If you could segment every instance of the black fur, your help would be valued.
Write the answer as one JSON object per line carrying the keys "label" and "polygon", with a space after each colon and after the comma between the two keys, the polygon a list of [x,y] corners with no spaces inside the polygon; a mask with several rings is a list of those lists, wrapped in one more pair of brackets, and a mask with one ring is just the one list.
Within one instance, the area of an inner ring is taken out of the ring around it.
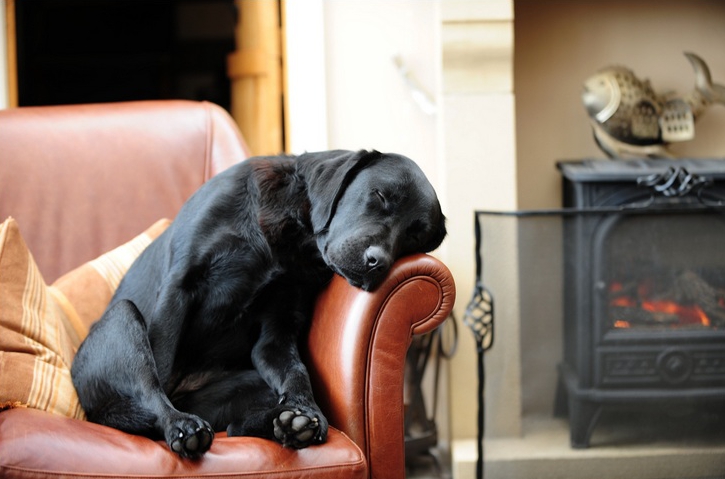
{"label": "black fur", "polygon": [[314,401],[308,375],[297,350],[298,339],[305,333],[316,295],[336,271],[355,286],[372,291],[384,278],[395,259],[407,254],[434,250],[446,236],[444,221],[434,190],[416,164],[404,156],[374,152],[329,151],[292,157],[260,157],[245,161],[212,178],[187,201],[170,227],[144,251],[127,273],[104,315],[93,327],[77,353],[71,374],[88,419],[132,433],[164,438],[171,449],[185,457],[197,458],[209,448],[215,431],[273,439],[287,446],[300,448],[325,441],[329,424]]}

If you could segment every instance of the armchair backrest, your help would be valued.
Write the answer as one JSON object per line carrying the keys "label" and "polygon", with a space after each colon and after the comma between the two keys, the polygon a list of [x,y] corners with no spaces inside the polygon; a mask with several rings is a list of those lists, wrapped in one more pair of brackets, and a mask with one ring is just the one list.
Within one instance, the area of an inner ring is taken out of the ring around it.
{"label": "armchair backrest", "polygon": [[51,282],[66,272],[131,239],[160,218],[173,218],[186,199],[203,183],[217,173],[249,156],[249,151],[235,123],[223,109],[210,103],[183,101],[147,101],[122,103],[20,108],[0,111],[0,222],[10,215],[16,219],[46,281]]}

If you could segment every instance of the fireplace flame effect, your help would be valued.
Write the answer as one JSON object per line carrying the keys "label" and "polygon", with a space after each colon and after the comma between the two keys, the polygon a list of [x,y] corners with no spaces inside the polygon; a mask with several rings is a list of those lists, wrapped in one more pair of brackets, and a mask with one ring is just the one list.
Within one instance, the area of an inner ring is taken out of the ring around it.
{"label": "fireplace flame effect", "polygon": [[[627,308],[639,308],[643,311],[651,313],[654,318],[669,318],[673,317],[677,318],[677,326],[696,325],[701,325],[705,327],[711,327],[711,322],[706,313],[697,305],[681,305],[676,302],[667,300],[647,300],[639,302],[633,298],[623,297],[612,299],[611,306]],[[632,327],[630,321],[624,320],[614,320],[614,328],[628,328]],[[668,322],[663,319],[663,323]]]}
{"label": "fireplace flame effect", "polygon": [[679,276],[675,282],[674,287],[663,290],[654,286],[654,280],[645,280],[635,284],[612,281],[609,288],[611,323],[615,329],[627,329],[635,327],[650,327],[654,326],[675,328],[719,328],[725,326],[725,291],[713,287],[692,272],[686,272]]}

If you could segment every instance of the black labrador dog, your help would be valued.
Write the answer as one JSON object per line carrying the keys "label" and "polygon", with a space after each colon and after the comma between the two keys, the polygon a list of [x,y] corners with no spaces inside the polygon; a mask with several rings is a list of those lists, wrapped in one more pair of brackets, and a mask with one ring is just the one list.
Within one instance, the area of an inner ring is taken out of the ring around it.
{"label": "black labrador dog", "polygon": [[185,203],[172,225],[141,254],[122,281],[107,310],[83,342],[72,365],[73,382],[89,420],[132,433],[164,438],[171,449],[183,457],[197,458],[209,449],[215,431],[269,438],[289,447],[302,448],[325,440],[329,424],[315,403],[307,371],[298,354],[298,339],[306,331],[316,296],[336,272],[353,285],[369,292],[381,283],[395,259],[407,254],[431,251],[440,245],[446,233],[445,221],[434,190],[418,166],[405,156],[368,151],[329,151],[290,157],[257,157],[240,163],[209,180]]}

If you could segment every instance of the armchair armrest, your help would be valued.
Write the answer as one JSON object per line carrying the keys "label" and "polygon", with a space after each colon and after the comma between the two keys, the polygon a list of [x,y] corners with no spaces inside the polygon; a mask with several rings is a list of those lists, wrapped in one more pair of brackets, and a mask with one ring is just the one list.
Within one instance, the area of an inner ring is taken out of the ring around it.
{"label": "armchair armrest", "polygon": [[400,259],[393,267],[384,283],[373,292],[366,292],[351,286],[337,275],[318,299],[310,332],[307,361],[317,401],[332,425],[349,436],[369,458],[370,478],[405,478],[404,408],[403,391],[406,353],[414,335],[428,332],[443,323],[451,312],[455,299],[455,284],[448,268],[432,256],[420,254]]}

